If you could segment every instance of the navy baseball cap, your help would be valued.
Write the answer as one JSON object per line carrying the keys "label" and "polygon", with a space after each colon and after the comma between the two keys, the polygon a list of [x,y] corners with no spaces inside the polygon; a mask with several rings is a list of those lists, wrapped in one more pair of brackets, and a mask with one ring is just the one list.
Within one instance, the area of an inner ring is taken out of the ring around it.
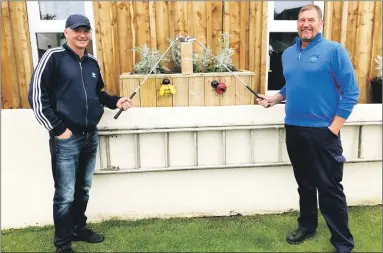
{"label": "navy baseball cap", "polygon": [[82,15],[77,14],[73,14],[68,17],[66,21],[65,28],[76,29],[77,27],[84,26],[88,27],[90,30],[91,28],[90,22],[88,18]]}

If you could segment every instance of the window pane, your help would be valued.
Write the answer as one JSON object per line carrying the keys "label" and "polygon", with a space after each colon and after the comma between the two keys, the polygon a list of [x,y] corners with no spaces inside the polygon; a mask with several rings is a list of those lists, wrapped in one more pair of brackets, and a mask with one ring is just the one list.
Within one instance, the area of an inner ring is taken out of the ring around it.
{"label": "window pane", "polygon": [[300,8],[307,4],[310,4],[314,2],[312,1],[275,1],[274,4],[274,20],[296,20],[298,19],[298,15]]}
{"label": "window pane", "polygon": [[281,57],[285,49],[296,43],[296,37],[299,35],[296,33],[285,33],[277,32],[275,33],[271,32],[269,36],[269,51],[270,65],[270,69],[268,73],[268,90],[279,90],[285,85],[285,80],[283,74],[282,64]]}
{"label": "window pane", "polygon": [[[58,47],[64,44],[66,41],[65,37],[63,33],[37,33],[36,36],[37,40],[37,44],[39,60],[43,55],[46,51],[47,49],[52,48]],[[93,56],[93,49],[92,42],[91,40],[87,48],[88,53],[92,54]]]}
{"label": "window pane", "polygon": [[74,14],[78,14],[85,15],[84,6],[84,2],[82,1],[39,1],[40,17],[41,20],[66,20],[66,18],[70,15]]}

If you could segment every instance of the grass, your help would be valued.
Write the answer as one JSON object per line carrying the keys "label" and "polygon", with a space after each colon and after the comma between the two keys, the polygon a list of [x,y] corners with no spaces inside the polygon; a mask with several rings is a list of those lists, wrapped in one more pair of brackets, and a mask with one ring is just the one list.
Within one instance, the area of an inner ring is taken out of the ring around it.
{"label": "grass", "polygon": [[[285,235],[296,227],[297,212],[277,215],[266,215],[196,218],[149,219],[134,221],[111,220],[100,223],[91,223],[89,226],[97,231],[102,231],[106,238],[102,244],[89,244],[81,242],[73,242],[73,249],[80,252],[335,252],[329,241],[331,235],[321,215],[316,237],[298,245],[289,245],[285,240]],[[355,240],[355,252],[382,252],[382,205],[377,206],[351,207],[349,216],[350,228]],[[25,229],[9,230],[2,231],[1,252],[15,251],[20,252],[30,251],[39,252],[51,252],[55,249],[52,244],[53,226],[31,227]]]}

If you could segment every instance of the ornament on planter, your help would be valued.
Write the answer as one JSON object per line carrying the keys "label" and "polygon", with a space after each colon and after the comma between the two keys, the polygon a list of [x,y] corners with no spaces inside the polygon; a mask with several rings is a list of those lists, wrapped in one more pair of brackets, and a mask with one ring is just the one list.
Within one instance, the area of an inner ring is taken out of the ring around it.
{"label": "ornament on planter", "polygon": [[217,80],[213,80],[211,83],[211,86],[215,89],[216,89],[219,83]]}
{"label": "ornament on planter", "polygon": [[225,84],[226,83],[220,82],[219,82],[215,90],[217,94],[222,94],[226,91],[227,87]]}
{"label": "ornament on planter", "polygon": [[213,80],[211,83],[211,85],[217,94],[222,94],[227,90],[227,86],[222,82],[218,82],[217,80]]}
{"label": "ornament on planter", "polygon": [[167,78],[166,78],[162,80],[162,84],[159,90],[159,92],[160,96],[167,95],[172,95],[176,94],[176,90],[174,86],[170,84],[170,80]]}

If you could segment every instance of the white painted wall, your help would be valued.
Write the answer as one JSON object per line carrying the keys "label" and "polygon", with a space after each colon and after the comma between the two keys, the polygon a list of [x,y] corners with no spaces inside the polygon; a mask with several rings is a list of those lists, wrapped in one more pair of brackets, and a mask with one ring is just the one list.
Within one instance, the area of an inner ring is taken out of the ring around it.
{"label": "white painted wall", "polygon": [[[113,217],[130,218],[213,215],[248,214],[285,211],[298,208],[297,188],[285,148],[283,124],[284,105],[267,109],[256,106],[202,107],[147,108],[135,108],[121,114],[118,120],[113,119],[115,112],[107,110],[99,126],[101,138],[99,156],[87,214],[91,222]],[[50,158],[47,132],[37,123],[31,110],[1,110],[1,137],[1,198],[2,228],[52,224],[53,183],[50,165]],[[345,166],[343,182],[349,205],[372,204],[382,203],[382,105],[357,105],[342,131],[344,154],[348,161]],[[104,170],[109,166],[119,166],[119,171]]]}

